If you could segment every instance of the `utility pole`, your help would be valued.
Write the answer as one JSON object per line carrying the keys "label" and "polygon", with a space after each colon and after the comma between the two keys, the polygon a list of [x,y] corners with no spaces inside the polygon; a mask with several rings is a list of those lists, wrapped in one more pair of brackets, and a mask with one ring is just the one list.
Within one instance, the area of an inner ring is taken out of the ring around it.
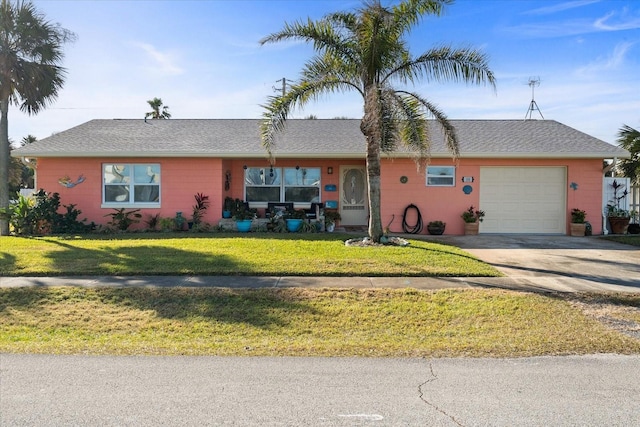
{"label": "utility pole", "polygon": [[276,81],[276,83],[281,82],[282,82],[281,88],[278,88],[274,86],[272,87],[274,91],[281,91],[283,97],[284,96],[286,95],[287,81],[286,77],[283,77],[283,78]]}

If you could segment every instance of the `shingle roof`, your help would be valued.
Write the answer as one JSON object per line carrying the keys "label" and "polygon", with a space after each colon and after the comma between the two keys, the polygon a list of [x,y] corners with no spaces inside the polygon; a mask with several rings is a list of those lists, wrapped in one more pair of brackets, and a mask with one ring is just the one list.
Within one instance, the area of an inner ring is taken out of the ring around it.
{"label": "shingle roof", "polygon": [[[181,119],[159,120],[122,119],[106,120],[93,120],[12,151],[13,156],[39,157],[265,157],[265,152],[260,143],[259,120],[243,119]],[[456,130],[460,144],[461,157],[497,157],[508,158],[529,157],[594,158],[629,157],[629,152],[552,120],[451,120]],[[275,156],[282,157],[365,158],[365,140],[360,130],[360,119],[331,119],[311,120],[295,119],[287,121],[286,130],[277,137]],[[441,131],[432,123],[432,157],[449,157]],[[397,156],[405,156],[409,153],[398,152]]]}

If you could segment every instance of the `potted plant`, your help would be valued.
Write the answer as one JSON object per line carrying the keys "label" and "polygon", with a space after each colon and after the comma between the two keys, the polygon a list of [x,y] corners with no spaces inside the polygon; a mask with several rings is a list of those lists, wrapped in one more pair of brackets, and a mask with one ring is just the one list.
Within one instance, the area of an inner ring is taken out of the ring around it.
{"label": "potted plant", "polygon": [[297,210],[289,211],[286,219],[287,229],[290,232],[297,232],[300,228],[303,222],[306,218],[306,212],[301,209]]}
{"label": "potted plant", "polygon": [[479,231],[479,223],[482,222],[485,215],[484,211],[477,209],[471,206],[461,214],[461,218],[462,218],[465,224],[465,235],[477,235]]}
{"label": "potted plant", "polygon": [[247,232],[251,229],[252,221],[255,217],[255,213],[242,204],[236,207],[232,217],[236,224],[237,230],[240,232]]}
{"label": "potted plant", "polygon": [[628,192],[625,185],[617,182],[617,180],[614,180],[611,185],[613,187],[614,193],[613,199],[607,204],[607,215],[611,229],[612,234],[626,234],[630,220],[630,212],[622,207],[627,196]]}
{"label": "potted plant", "polygon": [[337,221],[341,220],[341,216],[339,212],[335,210],[325,210],[324,215],[324,217],[325,227],[328,232],[332,232],[335,230],[335,226]]}
{"label": "potted plant", "polygon": [[571,214],[570,235],[576,237],[580,237],[585,236],[586,226],[585,220],[586,218],[586,212],[577,208],[573,208]]}
{"label": "potted plant", "polygon": [[204,214],[209,206],[209,196],[207,196],[202,193],[196,193],[194,197],[196,202],[192,208],[192,222],[190,228],[195,225],[197,228],[201,224]]}
{"label": "potted plant", "polygon": [[441,235],[444,233],[446,225],[443,221],[437,220],[433,221],[432,221],[427,224],[427,229],[430,235]]}
{"label": "potted plant", "polygon": [[234,209],[235,205],[234,199],[230,197],[225,197],[225,198],[223,206],[223,210],[222,214],[223,218],[230,218],[232,217],[232,213]]}
{"label": "potted plant", "polygon": [[185,223],[185,219],[183,216],[181,211],[177,211],[174,219],[175,225],[175,230],[178,231],[182,231],[184,228]]}

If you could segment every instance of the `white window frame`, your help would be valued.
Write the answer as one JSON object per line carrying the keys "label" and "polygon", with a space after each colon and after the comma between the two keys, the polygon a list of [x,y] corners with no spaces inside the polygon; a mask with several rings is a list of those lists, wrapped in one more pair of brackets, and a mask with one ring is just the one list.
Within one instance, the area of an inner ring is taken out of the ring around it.
{"label": "white window frame", "polygon": [[[102,208],[159,208],[161,205],[161,176],[162,178],[161,165],[158,163],[127,163],[110,162],[101,164],[102,192]],[[134,200],[135,194],[135,187],[153,185],[158,186],[158,202],[137,202]],[[129,174],[124,178],[129,178],[120,183],[106,182],[106,166],[122,166],[129,167]],[[160,177],[157,182],[153,181],[154,177],[150,178],[150,182],[140,183],[135,183],[134,173],[136,167],[149,167],[156,168],[159,172]],[[106,201],[106,190],[108,186],[126,186],[129,194],[129,201]]]}
{"label": "white window frame", "polygon": [[[296,201],[292,203],[303,205],[309,205],[309,207],[311,203],[321,203],[321,187],[322,169],[319,167],[304,168],[302,167],[292,167],[290,168],[283,168],[282,192],[281,199],[282,202],[291,202],[293,201],[285,200],[286,196],[286,190],[289,189],[299,188],[303,188],[317,189],[317,200],[306,202],[300,202]],[[318,181],[314,184],[287,184],[287,171],[293,172],[297,175],[301,173],[305,170],[313,170],[318,170]]]}
{"label": "white window frame", "polygon": [[[281,168],[248,167],[244,170],[244,200],[250,203],[252,207],[266,207],[269,202],[275,202],[280,203],[283,197],[282,192],[282,182],[283,180]],[[252,201],[248,200],[247,195],[247,187],[256,188],[278,188],[278,196],[279,200],[261,201]],[[269,173],[273,173],[279,178],[280,182],[279,184],[273,184],[251,185],[247,184],[247,176],[252,170],[260,170],[260,176],[265,175]]]}
{"label": "white window frame", "polygon": [[[456,170],[455,166],[443,166],[434,165],[430,166],[427,166],[426,181],[426,186],[433,187],[455,187],[456,183]],[[440,180],[445,179],[450,179],[450,182],[444,183],[434,183],[434,178]],[[436,168],[440,171],[438,174],[430,172],[435,170]],[[449,170],[450,173],[443,174],[442,171],[445,170]]]}
{"label": "white window frame", "polygon": [[[304,168],[288,167],[278,168],[248,167],[245,169],[244,190],[244,200],[249,202],[251,207],[260,208],[268,206],[268,203],[289,203],[290,201],[285,200],[286,196],[286,190],[290,188],[318,188],[318,202],[321,202],[322,193],[321,188],[322,172],[322,168],[313,166],[305,169],[317,169],[319,173],[319,179],[316,185],[303,185],[305,184],[296,185],[286,184],[286,175],[287,171],[295,170],[297,171]],[[266,174],[272,171],[280,176],[280,183],[272,185],[262,185],[266,188],[270,188],[279,187],[279,200],[263,201],[247,201],[247,187],[257,188],[262,186],[256,185],[247,185],[247,175],[251,169],[261,169]],[[312,202],[296,202],[294,204],[300,207],[306,207],[310,206]]]}

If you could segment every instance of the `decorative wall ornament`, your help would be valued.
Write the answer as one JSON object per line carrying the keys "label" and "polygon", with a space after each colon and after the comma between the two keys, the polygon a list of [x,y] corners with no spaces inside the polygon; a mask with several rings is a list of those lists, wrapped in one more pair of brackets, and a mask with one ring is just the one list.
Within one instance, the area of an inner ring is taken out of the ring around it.
{"label": "decorative wall ornament", "polygon": [[[231,179],[231,171],[229,170],[227,170],[225,174],[225,181],[224,185],[225,191],[229,191],[230,187]],[[246,169],[246,165],[244,168]]]}
{"label": "decorative wall ornament", "polygon": [[570,184],[570,188],[574,190],[574,191],[578,189],[578,184],[574,182],[573,182]]}
{"label": "decorative wall ornament", "polygon": [[86,178],[81,174],[75,182],[71,180],[71,179],[68,175],[61,178],[57,181],[63,186],[67,188],[72,188],[84,182]]}

